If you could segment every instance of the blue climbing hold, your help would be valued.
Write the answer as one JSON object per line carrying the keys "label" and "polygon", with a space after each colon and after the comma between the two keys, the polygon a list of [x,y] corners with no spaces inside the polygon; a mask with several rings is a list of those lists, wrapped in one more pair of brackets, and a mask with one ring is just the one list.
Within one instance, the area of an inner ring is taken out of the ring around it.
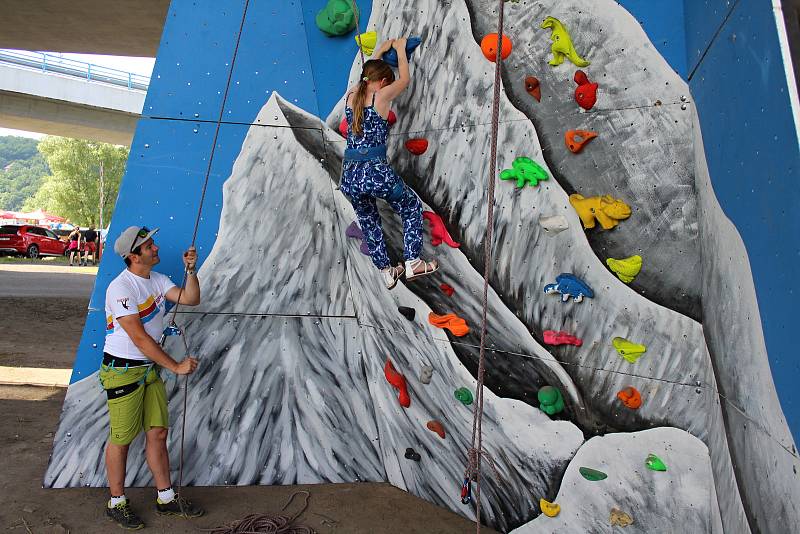
{"label": "blue climbing hold", "polygon": [[[414,51],[421,43],[421,39],[418,37],[408,37],[406,44],[406,56],[410,59]],[[382,55],[382,59],[392,67],[398,67],[398,59],[396,51],[392,48]]]}
{"label": "blue climbing hold", "polygon": [[583,298],[593,298],[593,292],[589,286],[581,279],[570,273],[562,273],[556,277],[556,284],[547,284],[544,288],[544,294],[560,293],[562,296],[562,302],[567,302],[571,296],[573,301],[577,303],[582,302]]}

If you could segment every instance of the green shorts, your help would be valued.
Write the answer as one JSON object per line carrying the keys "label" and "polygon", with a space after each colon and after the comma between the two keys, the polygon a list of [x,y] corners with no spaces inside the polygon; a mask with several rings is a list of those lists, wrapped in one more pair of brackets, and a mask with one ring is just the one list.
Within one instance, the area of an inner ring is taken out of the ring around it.
{"label": "green shorts", "polygon": [[157,366],[145,366],[123,369],[119,369],[101,365],[99,376],[104,390],[113,389],[140,382],[139,386],[131,392],[119,397],[107,399],[110,421],[110,442],[120,445],[128,445],[142,430],[146,432],[154,427],[168,428],[169,421],[166,391]]}

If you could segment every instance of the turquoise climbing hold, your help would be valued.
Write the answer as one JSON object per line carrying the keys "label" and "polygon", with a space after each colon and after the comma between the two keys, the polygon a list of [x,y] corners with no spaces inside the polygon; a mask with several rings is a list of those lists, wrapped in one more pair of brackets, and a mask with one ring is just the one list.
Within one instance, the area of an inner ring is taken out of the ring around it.
{"label": "turquoise climbing hold", "polygon": [[563,412],[565,405],[562,394],[558,388],[548,385],[539,389],[537,396],[540,403],[539,409],[551,416]]}
{"label": "turquoise climbing hold", "polygon": [[523,187],[527,183],[533,186],[537,185],[539,181],[549,180],[549,174],[537,163],[531,159],[526,157],[517,157],[512,164],[512,169],[506,169],[501,172],[500,177],[503,180],[517,180],[517,187]]}
{"label": "turquoise climbing hold", "polygon": [[[409,37],[406,42],[406,57],[410,60],[414,51],[421,43],[421,39],[418,37]],[[392,48],[385,53],[384,53],[381,59],[393,67],[398,67],[398,59],[396,50]]]}
{"label": "turquoise climbing hold", "polygon": [[667,471],[667,468],[664,462],[657,456],[651,453],[647,457],[645,463],[646,467],[651,470],[656,471]]}
{"label": "turquoise climbing hold", "polygon": [[345,35],[351,31],[356,27],[356,14],[353,9],[354,4],[349,0],[329,0],[324,8],[318,12],[315,19],[317,27],[328,36],[338,36]]}
{"label": "turquoise climbing hold", "polygon": [[592,481],[599,481],[603,480],[607,478],[607,474],[601,471],[597,470],[587,467],[580,467],[579,470],[580,474],[587,480]]}
{"label": "turquoise climbing hold", "polygon": [[465,387],[461,387],[454,391],[454,395],[460,402],[466,406],[472,405],[473,401],[473,396],[470,390]]}

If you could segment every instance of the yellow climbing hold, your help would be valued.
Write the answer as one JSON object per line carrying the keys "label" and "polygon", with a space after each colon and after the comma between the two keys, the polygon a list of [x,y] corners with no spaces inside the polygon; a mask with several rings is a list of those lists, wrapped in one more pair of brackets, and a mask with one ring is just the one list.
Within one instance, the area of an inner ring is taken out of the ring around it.
{"label": "yellow climbing hold", "polygon": [[615,337],[612,341],[613,346],[622,357],[630,363],[635,363],[647,349],[646,345],[634,343],[622,337]]}
{"label": "yellow climbing hold", "polygon": [[591,63],[580,57],[575,49],[571,38],[566,28],[558,19],[548,16],[541,25],[541,29],[552,29],[551,39],[553,42],[551,49],[553,57],[549,62],[550,65],[555,66],[562,64],[565,58],[569,59],[573,63],[577,66],[582,68],[587,66]]}
{"label": "yellow climbing hold", "polygon": [[590,197],[585,197],[576,193],[569,196],[570,203],[576,211],[585,229],[590,229],[595,227],[598,221],[604,230],[609,230],[614,228],[618,225],[620,221],[630,217],[632,212],[630,206],[620,199],[616,199],[609,195]]}
{"label": "yellow climbing hold", "polygon": [[370,56],[372,55],[377,44],[378,34],[374,31],[370,31],[355,36],[355,40],[362,50],[365,55]]}
{"label": "yellow climbing hold", "polygon": [[609,267],[618,277],[622,281],[626,283],[631,283],[641,270],[642,266],[642,258],[638,254],[627,258],[621,259],[608,258],[606,262]]}
{"label": "yellow climbing hold", "polygon": [[554,517],[558,515],[560,511],[560,504],[552,503],[542,498],[541,497],[539,502],[542,513],[549,517]]}

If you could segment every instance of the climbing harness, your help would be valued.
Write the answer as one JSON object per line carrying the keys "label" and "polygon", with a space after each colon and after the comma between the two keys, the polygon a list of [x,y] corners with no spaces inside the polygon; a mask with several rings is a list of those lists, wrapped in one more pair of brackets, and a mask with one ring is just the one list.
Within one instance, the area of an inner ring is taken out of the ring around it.
{"label": "climbing harness", "polygon": [[[499,111],[502,58],[502,47],[498,46],[496,50],[492,114],[491,145],[489,180],[487,194],[487,222],[484,240],[484,279],[481,329],[476,392],[476,400],[473,416],[471,443],[468,453],[468,461],[464,476],[465,483],[462,487],[462,502],[464,502],[464,488],[468,489],[466,497],[472,500],[469,482],[474,478],[476,485],[475,498],[476,532],[481,533],[481,461],[484,457],[492,468],[496,477],[498,474],[491,456],[482,447],[482,428],[483,400],[487,327],[488,289],[492,263],[492,242],[494,223],[495,179],[497,159],[497,146],[499,123]],[[498,0],[498,26],[497,35],[503,36],[504,8],[504,0]]]}

